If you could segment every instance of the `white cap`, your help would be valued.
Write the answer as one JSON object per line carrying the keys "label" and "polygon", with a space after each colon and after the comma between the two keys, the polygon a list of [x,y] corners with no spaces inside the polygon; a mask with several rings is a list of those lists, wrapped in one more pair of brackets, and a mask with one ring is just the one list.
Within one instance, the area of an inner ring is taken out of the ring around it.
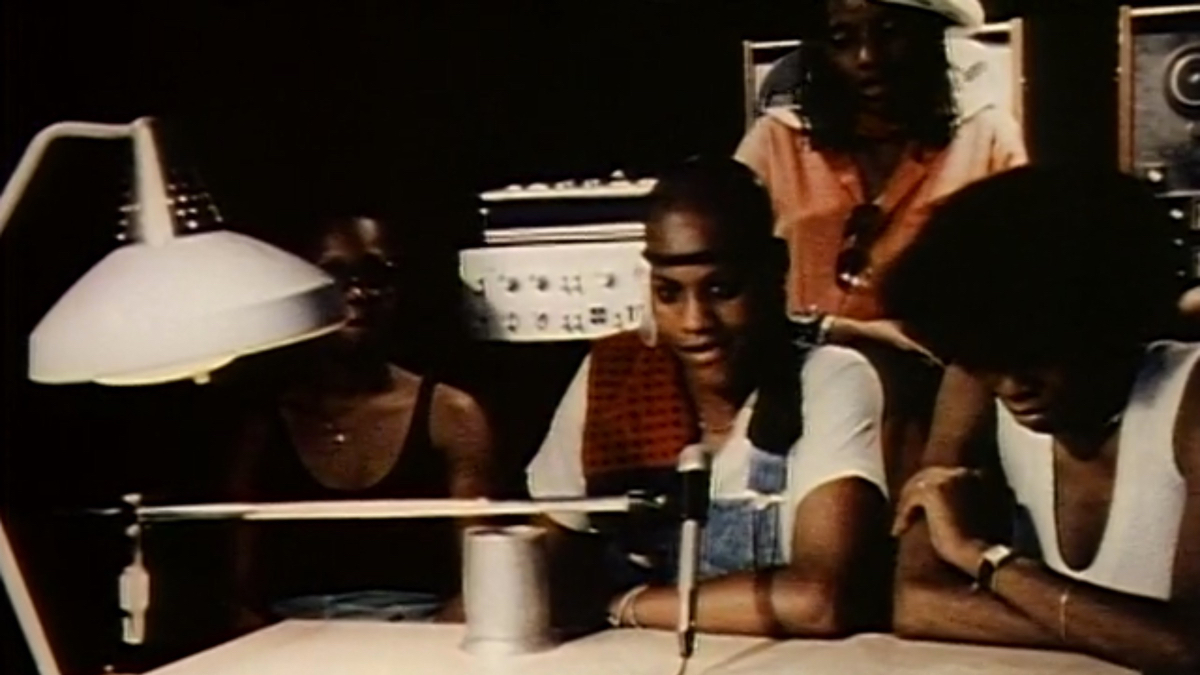
{"label": "white cap", "polygon": [[945,17],[953,24],[957,26],[970,29],[977,28],[985,22],[985,12],[979,0],[875,0],[887,4],[901,5],[921,9],[939,14]]}

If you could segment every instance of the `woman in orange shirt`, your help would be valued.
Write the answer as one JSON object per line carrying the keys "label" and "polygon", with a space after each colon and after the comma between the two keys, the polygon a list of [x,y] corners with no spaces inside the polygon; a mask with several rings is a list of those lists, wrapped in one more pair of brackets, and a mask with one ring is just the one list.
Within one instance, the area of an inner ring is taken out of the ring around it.
{"label": "woman in orange shirt", "polygon": [[755,170],[770,192],[776,216],[776,235],[788,241],[790,262],[787,284],[789,312],[807,329],[810,341],[860,345],[880,371],[886,394],[885,450],[893,487],[906,476],[926,436],[933,396],[941,382],[942,397],[976,398],[980,387],[954,367],[947,376],[891,350],[931,356],[882,311],[877,298],[877,279],[922,229],[934,204],[966,185],[1028,161],[1016,119],[991,100],[972,101],[950,67],[947,28],[977,26],[984,18],[978,0],[861,0],[819,0],[808,4],[812,11],[803,26],[797,106],[768,108],[742,141],[735,156]]}
{"label": "woman in orange shirt", "polygon": [[926,221],[932,204],[972,182],[1026,162],[1020,131],[1012,116],[991,103],[972,104],[957,95],[944,31],[952,25],[971,25],[983,16],[976,0],[940,0],[927,9],[913,9],[901,0],[828,0],[817,2],[801,47],[798,106],[768,108],[740,144],[735,156],[755,170],[769,190],[776,213],[776,234],[789,242],[791,265],[788,286],[790,312],[818,312],[836,317],[832,329],[842,322],[882,320],[875,289],[877,274],[911,242]]}

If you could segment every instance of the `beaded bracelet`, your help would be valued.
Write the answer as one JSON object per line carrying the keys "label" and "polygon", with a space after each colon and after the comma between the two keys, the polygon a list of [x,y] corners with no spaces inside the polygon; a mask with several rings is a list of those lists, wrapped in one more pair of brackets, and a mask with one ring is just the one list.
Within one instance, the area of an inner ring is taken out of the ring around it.
{"label": "beaded bracelet", "polygon": [[629,589],[618,601],[615,611],[609,615],[609,623],[614,627],[621,627],[624,623],[625,616],[627,612],[631,614],[631,621],[630,625],[635,628],[641,628],[637,621],[636,613],[633,609],[636,598],[649,587],[644,584]]}

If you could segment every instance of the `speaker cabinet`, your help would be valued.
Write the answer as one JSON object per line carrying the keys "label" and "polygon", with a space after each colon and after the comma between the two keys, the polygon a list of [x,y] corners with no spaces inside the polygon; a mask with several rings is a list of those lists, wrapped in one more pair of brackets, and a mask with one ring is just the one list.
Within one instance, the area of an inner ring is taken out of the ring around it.
{"label": "speaker cabinet", "polygon": [[1122,167],[1148,180],[1163,192],[1200,190],[1200,6],[1122,10],[1121,45]]}
{"label": "speaker cabinet", "polygon": [[1132,9],[1123,6],[1120,16],[1119,96],[1120,110],[1120,165],[1122,169],[1145,179],[1159,195],[1172,220],[1177,224],[1175,243],[1180,247],[1179,275],[1190,285],[1200,284],[1200,4]]}

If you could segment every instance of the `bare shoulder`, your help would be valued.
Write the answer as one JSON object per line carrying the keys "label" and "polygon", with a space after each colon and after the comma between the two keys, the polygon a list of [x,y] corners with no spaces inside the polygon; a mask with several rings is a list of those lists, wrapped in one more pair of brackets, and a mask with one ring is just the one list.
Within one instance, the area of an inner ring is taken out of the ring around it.
{"label": "bare shoulder", "polygon": [[486,451],[490,443],[491,431],[485,410],[472,395],[460,389],[444,383],[439,383],[434,386],[431,403],[430,433],[434,444],[454,454]]}
{"label": "bare shoulder", "polygon": [[444,383],[437,383],[434,388],[432,398],[434,413],[443,415],[451,420],[466,421],[474,417],[483,415],[483,408],[472,395],[463,390]]}
{"label": "bare shoulder", "polygon": [[418,390],[423,380],[422,376],[416,373],[401,367],[394,364],[389,364],[388,369],[392,382],[392,391],[398,394],[414,396]]}

